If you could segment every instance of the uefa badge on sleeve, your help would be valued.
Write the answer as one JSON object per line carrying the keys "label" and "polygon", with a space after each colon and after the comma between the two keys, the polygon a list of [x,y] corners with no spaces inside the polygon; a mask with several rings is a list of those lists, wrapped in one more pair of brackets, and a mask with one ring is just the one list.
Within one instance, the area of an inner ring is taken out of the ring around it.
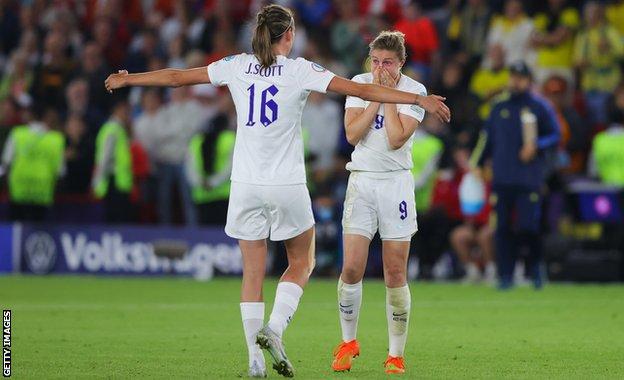
{"label": "uefa badge on sleeve", "polygon": [[326,69],[322,66],[316,63],[312,62],[311,65],[314,71],[318,72],[322,72],[321,73],[326,71]]}

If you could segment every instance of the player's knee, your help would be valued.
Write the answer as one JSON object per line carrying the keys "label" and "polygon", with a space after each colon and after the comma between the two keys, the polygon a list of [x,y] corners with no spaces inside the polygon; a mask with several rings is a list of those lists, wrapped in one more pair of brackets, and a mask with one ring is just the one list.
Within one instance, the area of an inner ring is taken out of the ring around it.
{"label": "player's knee", "polygon": [[295,260],[291,260],[289,263],[289,267],[293,270],[309,275],[312,271],[314,267],[315,263],[314,258],[310,257],[301,257]]}
{"label": "player's knee", "polygon": [[406,281],[406,269],[401,266],[397,265],[392,265],[385,269],[384,278],[385,276],[385,282],[388,287],[397,287],[405,285]]}
{"label": "player's knee", "polygon": [[352,267],[348,267],[344,266],[341,275],[342,280],[346,283],[353,284],[358,282],[362,280],[363,274],[359,269]]}

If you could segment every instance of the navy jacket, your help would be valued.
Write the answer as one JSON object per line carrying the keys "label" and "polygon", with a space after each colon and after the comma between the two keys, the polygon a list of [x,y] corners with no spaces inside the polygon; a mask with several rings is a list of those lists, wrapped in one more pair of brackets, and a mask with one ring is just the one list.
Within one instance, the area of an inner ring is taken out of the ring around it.
{"label": "navy jacket", "polygon": [[[535,190],[539,189],[544,180],[544,171],[546,167],[544,150],[557,144],[560,138],[560,127],[555,112],[550,104],[543,98],[536,94],[528,92],[528,93],[503,95],[502,100],[495,104],[485,125],[486,141],[480,160],[481,165],[487,158],[492,158],[493,172],[493,185],[513,186],[530,190]],[[527,106],[537,118],[538,139],[537,143],[538,155],[530,162],[525,164],[520,160],[519,155],[523,141],[522,133],[521,110]]]}

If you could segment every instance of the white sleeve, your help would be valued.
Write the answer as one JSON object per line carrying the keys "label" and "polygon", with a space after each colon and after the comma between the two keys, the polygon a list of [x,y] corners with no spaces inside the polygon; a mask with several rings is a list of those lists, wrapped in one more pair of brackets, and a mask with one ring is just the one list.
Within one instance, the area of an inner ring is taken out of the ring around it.
{"label": "white sleeve", "polygon": [[314,91],[322,93],[326,93],[328,85],[334,77],[336,75],[320,65],[302,58],[298,58],[296,61],[298,65],[297,72],[297,78],[303,90]]}
{"label": "white sleeve", "polygon": [[[347,96],[346,98],[345,105],[345,109],[348,108],[366,108],[366,104],[364,100],[360,98],[352,96]],[[364,81],[360,75],[357,75],[352,78],[352,81],[359,83],[365,83]]]}
{"label": "white sleeve", "polygon": [[212,63],[207,66],[208,76],[209,74],[210,83],[216,86],[221,86],[228,85],[230,82],[240,55],[232,55],[224,58],[218,61]]}
{"label": "white sleeve", "polygon": [[[400,113],[414,118],[420,122],[424,119],[425,114],[425,110],[419,106],[411,104],[402,104],[398,106],[398,112]],[[417,93],[422,96],[427,96],[427,92],[425,87],[422,85],[412,88],[409,92]]]}

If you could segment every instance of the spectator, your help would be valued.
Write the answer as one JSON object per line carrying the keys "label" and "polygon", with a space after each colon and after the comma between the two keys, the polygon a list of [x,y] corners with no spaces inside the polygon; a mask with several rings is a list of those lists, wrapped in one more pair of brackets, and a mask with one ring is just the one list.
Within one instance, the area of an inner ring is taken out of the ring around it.
{"label": "spectator", "polygon": [[108,17],[104,16],[100,16],[95,21],[93,25],[93,38],[102,53],[106,65],[113,68],[120,68],[125,57],[125,45],[121,43],[121,41],[117,40],[113,26],[113,21]]}
{"label": "spectator", "polygon": [[350,76],[360,71],[360,64],[364,59],[367,49],[366,43],[362,37],[361,32],[362,21],[358,18],[357,11],[357,3],[353,0],[345,0],[336,3],[339,19],[333,24],[331,34],[331,45],[337,58],[347,69]]}
{"label": "spectator", "polygon": [[[499,288],[503,290],[513,287],[513,274],[519,245],[527,245],[530,251],[530,263],[529,268],[535,288],[542,288],[541,261],[541,245],[539,233],[541,206],[541,189],[544,183],[545,159],[539,152],[558,144],[560,128],[551,107],[539,97],[530,92],[531,82],[531,74],[527,65],[522,61],[510,67],[510,96],[495,105],[486,123],[486,145],[480,160],[482,165],[486,158],[492,157],[493,174],[492,187],[497,200],[495,207],[497,220],[496,239],[496,248],[498,264]],[[515,217],[512,223],[512,215],[515,211]]]}
{"label": "spectator", "polygon": [[599,178],[601,182],[610,185],[624,187],[624,149],[621,148],[624,146],[624,83],[621,83],[616,89],[610,102],[610,125],[608,129],[597,134],[594,138],[592,145],[590,172],[591,176]]}
{"label": "spectator", "polygon": [[230,187],[230,178],[232,167],[232,157],[235,139],[235,132],[229,128],[228,114],[220,113],[209,122],[207,130],[196,135],[191,139],[187,153],[185,167],[189,183],[192,188],[192,197],[197,209],[197,213],[200,224],[217,225],[224,225],[226,220]]}
{"label": "spectator", "polygon": [[407,47],[409,51],[408,55],[409,65],[412,69],[420,73],[423,78],[428,78],[434,53],[438,49],[439,45],[438,34],[432,21],[423,14],[419,4],[415,1],[411,1],[403,8],[403,16],[394,26],[395,29],[404,33]]}
{"label": "spectator", "polygon": [[19,103],[11,97],[10,97],[0,102],[0,130],[7,130],[16,125],[24,123],[23,114],[23,106],[27,106],[29,104],[30,98],[28,98],[28,102]]}
{"label": "spectator", "polygon": [[20,25],[18,16],[16,10],[7,3],[3,3],[0,7],[0,62],[2,58],[8,56],[16,46],[17,41],[15,37],[19,35],[20,31]]}
{"label": "spectator", "polygon": [[327,28],[329,24],[332,8],[332,0],[326,0],[308,1],[304,0],[296,0],[294,6],[301,18],[301,24],[305,26],[306,28],[318,30]]}
{"label": "spectator", "polygon": [[40,56],[38,40],[35,30],[27,30],[22,31],[17,50],[21,51],[25,54],[28,64],[31,68],[35,67],[39,64],[40,60]]}
{"label": "spectator", "polygon": [[506,0],[505,2],[503,15],[496,16],[493,20],[487,39],[488,50],[493,45],[501,45],[504,51],[505,61],[506,66],[521,60],[531,63],[533,60],[533,54],[531,53],[529,44],[531,35],[533,32],[533,22],[528,18],[524,12],[522,2],[518,0]]}
{"label": "spectator", "polygon": [[594,124],[603,124],[607,122],[606,103],[610,93],[612,93],[622,77],[619,63],[624,55],[624,42],[615,28],[608,23],[605,17],[603,4],[591,0],[584,7],[584,26],[576,40],[574,54],[575,62],[581,73],[581,85],[589,111],[590,121]]}
{"label": "spectator", "polygon": [[10,204],[10,220],[17,221],[44,222],[54,201],[55,188],[58,177],[64,173],[64,137],[57,129],[58,113],[52,108],[44,108],[38,103],[32,110],[32,120],[28,124],[13,128],[4,146],[0,174],[8,171],[8,180]]}
{"label": "spectator", "polygon": [[156,31],[147,29],[140,34],[131,46],[134,48],[127,57],[125,63],[125,68],[130,72],[143,72],[147,70],[150,58],[156,55],[160,55],[158,35]]}
{"label": "spectator", "polygon": [[589,148],[590,134],[590,125],[584,120],[583,120],[571,103],[570,91],[568,83],[565,78],[555,75],[547,79],[543,86],[542,93],[552,104],[561,128],[561,139],[559,145],[558,169],[564,174],[582,174],[585,170],[585,164]]}
{"label": "spectator", "polygon": [[[489,222],[491,207],[487,203],[477,215],[466,215],[462,213],[462,222],[451,231],[449,235],[451,246],[464,268],[463,283],[476,283],[483,279],[488,283],[494,283],[496,279],[496,266],[494,262],[494,229]],[[468,156],[470,152],[464,147],[458,147],[455,152],[455,160],[459,174],[455,177],[459,180],[456,187],[457,191],[453,193],[453,203],[457,202],[460,210],[459,190],[464,176],[470,169]],[[486,185],[486,199],[489,199],[489,186]]]}
{"label": "spectator", "polygon": [[[317,63],[338,75],[344,76],[348,76],[347,68],[339,61],[334,58],[331,52],[331,47],[326,44],[323,38],[318,37],[308,39],[304,53],[304,57],[309,60]],[[333,95],[329,94],[327,95],[331,97]]]}
{"label": "spectator", "polygon": [[205,61],[201,64],[211,63],[219,60],[227,56],[233,55],[237,52],[235,48],[234,41],[231,35],[227,33],[216,33],[213,38],[213,48],[211,53],[206,56]]}
{"label": "spectator", "polygon": [[548,0],[548,7],[546,11],[538,14],[534,17],[534,24],[535,30],[531,37],[531,45],[537,52],[535,77],[537,84],[543,84],[548,77],[554,74],[564,77],[568,82],[573,83],[573,44],[575,34],[580,25],[579,15],[576,9],[566,6],[567,0]]}
{"label": "spectator", "polygon": [[446,98],[446,103],[449,108],[453,110],[453,116],[449,124],[450,130],[455,139],[462,144],[469,144],[476,140],[481,124],[477,110],[479,105],[479,99],[469,92],[466,85],[467,81],[464,75],[464,68],[461,63],[450,59],[444,66],[441,75],[441,82],[434,91],[434,93],[443,93]]}
{"label": "spectator", "polygon": [[64,153],[67,171],[63,183],[62,192],[68,194],[76,194],[85,195],[89,194],[94,159],[93,155],[94,147],[93,141],[88,136],[85,121],[77,114],[70,114],[65,124],[65,142],[66,148]]}
{"label": "spectator", "polygon": [[133,136],[141,145],[146,150],[148,157],[152,158],[156,156],[158,147],[154,131],[166,129],[164,115],[162,111],[162,97],[161,90],[157,88],[148,88],[142,92],[141,106],[142,110],[141,114],[136,118],[133,124]]}
{"label": "spectator", "polygon": [[608,3],[606,10],[606,16],[609,23],[615,27],[618,31],[620,35],[624,38],[624,0],[613,0]]}
{"label": "spectator", "polygon": [[132,219],[132,212],[130,206],[130,194],[133,184],[132,161],[128,131],[130,127],[130,106],[126,100],[118,100],[113,107],[111,118],[101,127],[96,139],[95,162],[95,168],[92,183],[92,187],[95,197],[104,200],[105,214],[105,223],[129,223]]}
{"label": "spectator", "polygon": [[[493,241],[494,229],[487,223],[482,223],[476,224],[468,222],[454,228],[450,235],[451,246],[464,267],[465,273],[463,280],[464,283],[475,283],[482,279],[488,283],[494,283],[496,279],[496,267],[494,259],[494,252]],[[480,272],[483,267],[483,274]]]}
{"label": "spectator", "polygon": [[12,53],[11,58],[0,83],[0,102],[10,96],[14,99],[21,99],[30,98],[29,92],[33,82],[34,76],[33,71],[28,62],[28,58],[25,52],[21,50],[16,50]]}
{"label": "spectator", "polygon": [[166,66],[172,68],[186,68],[186,65],[184,56],[186,52],[186,40],[183,34],[179,34],[179,35],[172,39],[168,46],[168,56],[169,60]]}
{"label": "spectator", "polygon": [[468,0],[467,3],[457,15],[452,18],[447,31],[449,38],[457,44],[458,49],[468,55],[469,61],[475,62],[479,63],[486,52],[487,33],[491,20],[491,11],[485,0]]}
{"label": "spectator", "polygon": [[65,55],[66,42],[65,37],[58,32],[51,32],[45,37],[44,52],[40,65],[35,70],[35,77],[32,89],[32,94],[36,102],[41,102],[46,106],[54,107],[57,109],[63,109],[64,105],[64,88],[67,83],[74,68],[73,64]]}
{"label": "spectator", "polygon": [[196,214],[184,170],[184,161],[189,142],[197,132],[208,115],[206,110],[202,107],[198,101],[191,96],[191,89],[187,87],[179,87],[172,91],[171,102],[162,109],[164,122],[152,126],[153,142],[159,148],[154,150],[147,149],[152,152],[151,161],[155,163],[158,183],[158,198],[157,207],[160,223],[169,224],[173,221],[171,205],[172,205],[172,188],[175,183],[182,203],[185,223],[189,225],[197,224]]}
{"label": "spectator", "polygon": [[94,42],[88,42],[83,49],[80,61],[80,66],[78,70],[77,76],[87,79],[89,92],[88,97],[92,107],[96,109],[103,114],[108,114],[110,107],[111,97],[106,93],[105,88],[101,85],[108,75],[110,74],[111,70],[106,64],[99,45]]}
{"label": "spectator", "polygon": [[496,96],[503,92],[506,88],[509,81],[509,71],[505,65],[504,51],[501,45],[493,45],[489,47],[488,58],[489,66],[481,66],[473,75],[470,82],[470,91],[479,98],[481,104],[479,108],[479,115],[482,120],[487,119],[493,102]]}
{"label": "spectator", "polygon": [[80,117],[87,125],[87,131],[90,138],[93,140],[100,126],[104,120],[104,116],[94,105],[89,98],[89,86],[87,80],[83,78],[76,78],[69,83],[66,88],[66,115],[74,115]]}
{"label": "spectator", "polygon": [[324,94],[312,92],[304,109],[302,116],[302,126],[307,131],[309,138],[308,145],[310,154],[315,158],[311,168],[316,172],[315,178],[320,179],[324,179],[334,165],[333,159],[336,152],[339,135],[342,129],[342,112],[337,103],[331,100]]}
{"label": "spectator", "polygon": [[174,7],[174,15],[166,19],[160,27],[159,29],[160,33],[160,39],[165,46],[169,46],[176,38],[183,36],[190,23],[189,9],[188,2],[180,1],[176,1]]}
{"label": "spectator", "polygon": [[[460,210],[458,196],[459,184],[465,170],[460,167],[459,150],[454,146],[451,153],[452,159],[451,168],[437,170],[430,174],[429,180],[433,182],[430,196],[426,196],[426,187],[416,194],[421,201],[419,206],[417,198],[418,222],[419,233],[414,236],[411,253],[417,255],[419,260],[419,279],[432,279],[434,275],[433,269],[435,264],[449,247],[448,236],[452,229],[461,223],[462,217]],[[426,174],[427,167],[420,175]],[[418,166],[422,167],[422,161]]]}

